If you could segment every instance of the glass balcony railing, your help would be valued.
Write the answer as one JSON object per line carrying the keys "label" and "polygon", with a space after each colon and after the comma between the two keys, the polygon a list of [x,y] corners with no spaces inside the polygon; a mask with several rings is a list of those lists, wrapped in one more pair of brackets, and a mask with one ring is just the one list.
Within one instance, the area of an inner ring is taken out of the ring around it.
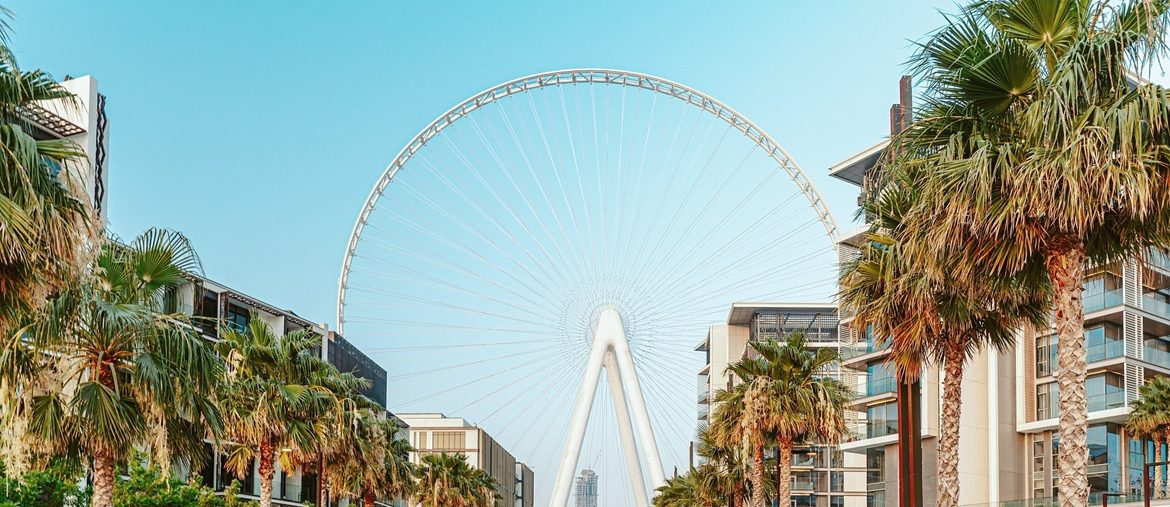
{"label": "glass balcony railing", "polygon": [[897,421],[882,421],[878,422],[866,422],[866,438],[874,438],[897,434]]}
{"label": "glass balcony railing", "polygon": [[1124,342],[1120,340],[1106,340],[1105,342],[1087,346],[1086,351],[1087,356],[1086,359],[1090,363],[1123,356],[1124,354]]}
{"label": "glass balcony railing", "polygon": [[1167,272],[1170,272],[1170,257],[1158,250],[1152,249],[1148,251],[1147,250],[1146,261],[1149,265]]}
{"label": "glass balcony railing", "polygon": [[1092,395],[1088,397],[1088,410],[1091,412],[1111,409],[1121,407],[1125,405],[1125,391],[1116,391],[1100,395]]}
{"label": "glass balcony railing", "polygon": [[1097,311],[1108,308],[1122,305],[1122,297],[1121,290],[1114,290],[1100,293],[1085,295],[1083,298],[1084,312],[1088,313]]}
{"label": "glass balcony railing", "polygon": [[1163,317],[1170,318],[1170,304],[1153,297],[1147,296],[1143,296],[1143,309],[1150,313]]}
{"label": "glass balcony railing", "polygon": [[859,386],[858,392],[854,396],[855,399],[896,392],[897,382],[895,378],[891,377],[884,377],[882,378],[872,379],[866,382],[863,386]]}
{"label": "glass balcony railing", "polygon": [[801,467],[813,467],[816,463],[815,455],[806,453],[794,453],[792,459],[792,466]]}
{"label": "glass balcony railing", "polygon": [[792,489],[796,491],[811,491],[815,489],[815,481],[809,480],[798,480],[794,478],[792,481]]}
{"label": "glass balcony railing", "polygon": [[1170,368],[1170,352],[1146,346],[1143,349],[1143,359],[1147,362],[1165,368]]}

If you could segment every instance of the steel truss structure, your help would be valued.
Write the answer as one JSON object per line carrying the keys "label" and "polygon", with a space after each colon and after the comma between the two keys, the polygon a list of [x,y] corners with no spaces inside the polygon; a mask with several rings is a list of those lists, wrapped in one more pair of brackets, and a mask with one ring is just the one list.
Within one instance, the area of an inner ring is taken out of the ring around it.
{"label": "steel truss structure", "polygon": [[803,171],[782,147],[760,127],[727,105],[694,89],[666,79],[642,73],[609,69],[583,68],[546,72],[527,76],[492,87],[475,95],[450,109],[419,132],[398,154],[381,175],[368,196],[356,220],[344,254],[337,299],[337,324],[339,332],[344,333],[346,292],[354,253],[369,218],[387,187],[400,169],[432,139],[455,122],[476,110],[510,96],[545,87],[581,84],[598,84],[634,87],[662,94],[687,103],[706,111],[735,128],[754,142],[783,169],[804,195],[831,239],[837,236],[838,226],[834,217],[816,188]]}

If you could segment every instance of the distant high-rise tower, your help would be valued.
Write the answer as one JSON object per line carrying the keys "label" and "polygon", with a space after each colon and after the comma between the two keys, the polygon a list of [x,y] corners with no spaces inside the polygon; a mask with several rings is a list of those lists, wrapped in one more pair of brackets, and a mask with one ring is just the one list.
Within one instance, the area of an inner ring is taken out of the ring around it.
{"label": "distant high-rise tower", "polygon": [[576,507],[598,507],[598,477],[596,473],[590,469],[587,468],[582,470],[580,475],[575,479],[575,489]]}

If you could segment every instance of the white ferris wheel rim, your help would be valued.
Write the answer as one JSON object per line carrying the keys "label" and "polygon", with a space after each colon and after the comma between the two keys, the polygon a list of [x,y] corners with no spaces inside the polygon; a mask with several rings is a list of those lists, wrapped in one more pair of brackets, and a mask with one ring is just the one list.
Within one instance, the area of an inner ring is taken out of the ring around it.
{"label": "white ferris wheel rim", "polygon": [[431,140],[456,121],[487,105],[516,94],[547,87],[576,84],[603,84],[633,87],[665,95],[692,105],[729,124],[750,139],[782,168],[808,201],[832,242],[838,234],[838,224],[818,190],[793,158],[764,130],[746,117],[722,102],[693,88],[654,75],[624,70],[598,68],[578,68],[537,73],[515,79],[496,85],[474,95],[451,108],[427,125],[403,147],[382,173],[368,195],[356,220],[345,250],[338,286],[336,325],[339,333],[344,334],[346,296],[353,257],[369,218],[386,189],[399,170]]}

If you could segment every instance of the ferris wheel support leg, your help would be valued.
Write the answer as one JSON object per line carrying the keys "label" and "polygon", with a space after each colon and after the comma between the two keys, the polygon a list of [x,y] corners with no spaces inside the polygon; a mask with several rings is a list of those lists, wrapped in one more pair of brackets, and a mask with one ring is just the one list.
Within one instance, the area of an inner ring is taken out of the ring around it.
{"label": "ferris wheel support leg", "polygon": [[603,311],[599,321],[598,332],[604,329],[606,319],[616,321],[616,333],[611,342],[622,379],[623,387],[629,398],[632,413],[645,459],[652,490],[656,490],[665,484],[664,472],[653,431],[627,339],[617,311],[611,308]]}
{"label": "ferris wheel support leg", "polygon": [[611,348],[605,355],[604,365],[617,419],[617,423],[623,447],[628,472],[632,485],[634,502],[637,507],[649,507],[649,501],[639,458],[628,406],[624,391],[623,383],[620,377],[614,352]]}
{"label": "ferris wheel support leg", "polygon": [[589,418],[592,408],[607,346],[599,341],[595,337],[592,346],[574,408],[564,449],[555,481],[550,507],[566,507],[583,444]]}

